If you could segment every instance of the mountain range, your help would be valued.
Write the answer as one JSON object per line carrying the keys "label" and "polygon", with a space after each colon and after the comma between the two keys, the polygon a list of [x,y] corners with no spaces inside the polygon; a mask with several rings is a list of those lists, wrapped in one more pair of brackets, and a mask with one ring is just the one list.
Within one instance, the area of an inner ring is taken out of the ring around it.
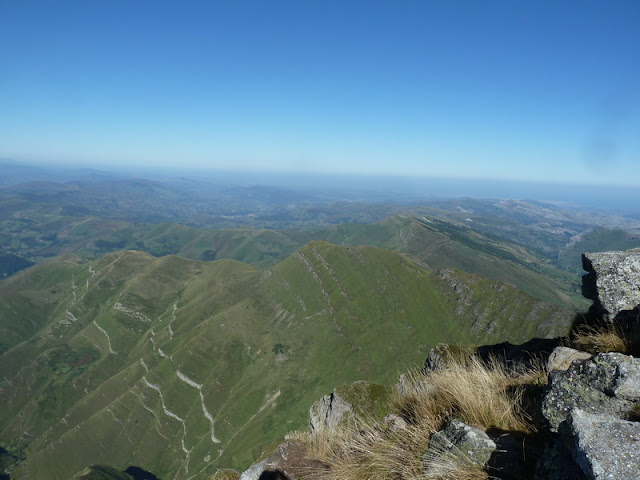
{"label": "mountain range", "polygon": [[433,270],[403,255],[379,248],[342,246],[313,241],[270,269],[262,269],[232,260],[196,261],[174,256],[157,258],[139,251],[118,252],[89,263],[74,257],[56,258],[16,274],[0,284],[0,326],[4,348],[0,364],[2,413],[0,431],[7,452],[19,452],[25,458],[12,471],[11,478],[69,478],[90,464],[139,465],[163,478],[200,478],[222,466],[241,468],[256,457],[264,446],[305,425],[309,404],[334,386],[360,378],[387,383],[397,372],[419,363],[434,344],[449,341],[465,344],[516,342],[564,333],[574,313],[522,293],[513,286],[452,269]]}
{"label": "mountain range", "polygon": [[335,387],[359,380],[389,384],[401,372],[421,364],[431,348],[441,342],[460,345],[485,345],[561,336],[588,304],[581,294],[579,252],[591,249],[629,248],[640,245],[640,224],[632,216],[614,215],[532,201],[470,198],[385,201],[369,192],[361,198],[378,200],[369,204],[334,190],[323,193],[257,185],[226,186],[192,179],[133,179],[87,171],[68,179],[16,169],[14,179],[38,181],[7,182],[0,189],[0,331],[0,464],[10,479],[127,478],[125,472],[153,472],[159,479],[208,479],[220,468],[243,469],[288,432],[306,427],[309,405]]}

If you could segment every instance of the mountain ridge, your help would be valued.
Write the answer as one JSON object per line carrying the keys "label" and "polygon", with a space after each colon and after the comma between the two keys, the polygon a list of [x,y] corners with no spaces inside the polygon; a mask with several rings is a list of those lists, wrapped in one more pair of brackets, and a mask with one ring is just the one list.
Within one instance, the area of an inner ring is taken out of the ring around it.
{"label": "mountain ridge", "polygon": [[[269,270],[230,260],[196,261],[174,256],[157,258],[142,252],[131,251],[109,254],[93,262],[82,263],[71,257],[47,261],[0,283],[0,298],[28,285],[24,294],[39,301],[31,306],[42,313],[39,321],[22,333],[21,342],[9,347],[0,358],[0,396],[7,410],[0,419],[0,439],[24,450],[27,459],[14,469],[11,478],[65,478],[94,463],[139,465],[166,478],[186,478],[196,472],[207,473],[220,466],[240,467],[255,458],[258,449],[305,421],[308,404],[330,386],[361,378],[383,381],[408,364],[420,361],[430,346],[447,339],[516,341],[526,335],[553,335],[570,323],[571,313],[519,293],[514,287],[453,270],[432,271],[405,256],[375,247],[342,247],[319,241],[308,244]],[[0,328],[8,329],[16,315],[8,308],[0,312]],[[24,319],[32,312],[23,306]]]}

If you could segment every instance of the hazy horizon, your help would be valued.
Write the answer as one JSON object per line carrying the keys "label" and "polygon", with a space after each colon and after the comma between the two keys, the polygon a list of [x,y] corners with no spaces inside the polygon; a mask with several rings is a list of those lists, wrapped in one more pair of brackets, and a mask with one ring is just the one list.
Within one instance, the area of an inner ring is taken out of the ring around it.
{"label": "hazy horizon", "polygon": [[[281,188],[304,192],[325,193],[331,198],[341,198],[349,201],[414,203],[439,199],[474,198],[534,201],[558,205],[566,208],[583,207],[626,213],[640,214],[640,189],[632,185],[590,184],[585,183],[524,180],[520,181],[455,177],[360,175],[333,173],[303,173],[194,168],[137,166],[120,166],[84,167],[50,163],[24,162],[0,158],[0,164],[23,168],[26,181],[45,180],[56,182],[66,182],[85,178],[93,180],[124,179],[146,179],[171,183],[180,180],[209,183],[215,185],[251,187],[256,186]],[[12,181],[7,181],[0,176],[0,186],[24,182],[18,173]]]}
{"label": "hazy horizon", "polygon": [[0,34],[0,107],[0,156],[28,162],[61,163],[90,167],[181,167],[282,173],[446,177],[522,181],[640,185],[640,3],[627,1],[604,4],[597,1],[540,3],[484,2],[327,2],[259,1],[225,2],[118,1],[103,3],[57,0],[0,3],[4,26]]}

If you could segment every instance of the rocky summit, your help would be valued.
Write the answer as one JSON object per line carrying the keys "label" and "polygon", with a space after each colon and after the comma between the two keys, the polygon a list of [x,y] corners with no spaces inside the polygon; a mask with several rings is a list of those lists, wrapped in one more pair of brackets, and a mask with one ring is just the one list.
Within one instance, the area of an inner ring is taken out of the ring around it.
{"label": "rocky summit", "polygon": [[608,322],[613,323],[617,317],[638,316],[638,305],[640,305],[640,248],[624,252],[614,251],[610,252],[590,253],[583,254],[583,267],[589,273],[583,277],[583,294],[588,298],[593,300],[598,315]]}

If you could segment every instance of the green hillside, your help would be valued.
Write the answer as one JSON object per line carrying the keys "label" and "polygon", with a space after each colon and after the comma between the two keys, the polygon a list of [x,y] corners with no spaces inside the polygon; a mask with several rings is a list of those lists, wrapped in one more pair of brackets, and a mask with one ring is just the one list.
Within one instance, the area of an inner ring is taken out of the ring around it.
{"label": "green hillside", "polygon": [[533,254],[522,246],[488,237],[463,224],[433,217],[417,217],[396,215],[376,223],[358,223],[344,224],[317,231],[284,231],[241,229],[214,230],[198,229],[175,224],[163,224],[147,228],[140,240],[127,242],[126,247],[143,250],[156,256],[174,254],[198,260],[211,260],[229,258],[263,267],[272,265],[284,259],[309,241],[321,240],[344,246],[366,245],[379,247],[406,254],[433,269],[453,268],[484,276],[488,278],[511,283],[530,295],[570,309],[579,310],[588,307],[579,292],[579,276],[558,269]]}
{"label": "green hillside", "polygon": [[572,316],[569,312],[521,293],[513,286],[450,269],[432,271],[422,263],[390,251],[371,247],[341,247],[314,241],[268,270],[231,260],[204,262],[173,256],[157,258],[138,251],[115,252],[89,264],[73,258],[57,258],[35,266],[0,283],[0,325],[4,352],[0,357],[0,446],[27,456],[11,473],[11,479],[68,479],[91,465],[109,465],[120,471],[135,464],[163,478],[205,478],[219,467],[242,468],[257,457],[263,447],[306,423],[309,405],[335,386],[362,379],[385,384],[409,366],[422,363],[429,348],[440,342],[483,344],[505,341],[517,342],[565,333]]}
{"label": "green hillside", "polygon": [[576,240],[565,247],[558,253],[558,263],[567,270],[575,272],[580,274],[584,273],[581,260],[581,254],[585,252],[593,252],[615,250],[626,250],[640,247],[640,235],[631,233],[618,229],[611,229],[598,227],[579,236]]}
{"label": "green hillside", "polygon": [[488,237],[466,225],[433,217],[414,217],[396,215],[375,224],[348,224],[338,226],[323,232],[324,239],[340,245],[364,244],[385,248],[409,255],[433,269],[453,268],[473,273],[498,281],[508,282],[530,295],[573,310],[587,309],[588,305],[579,293],[579,277],[554,267],[522,246]]}
{"label": "green hillside", "polygon": [[570,309],[580,310],[588,307],[579,292],[579,277],[575,274],[559,269],[521,245],[485,235],[464,223],[435,217],[395,215],[376,223],[351,223],[318,230],[256,230],[248,228],[228,229],[211,229],[191,227],[174,223],[148,224],[132,224],[120,221],[99,219],[95,217],[40,219],[35,223],[18,224],[19,238],[6,233],[5,250],[38,261],[48,256],[75,252],[91,259],[108,252],[130,249],[144,251],[158,257],[173,254],[196,260],[232,259],[262,267],[270,267],[283,260],[310,241],[322,240],[341,245],[366,245],[380,247],[407,254],[434,269],[450,267],[511,283],[530,295]]}

